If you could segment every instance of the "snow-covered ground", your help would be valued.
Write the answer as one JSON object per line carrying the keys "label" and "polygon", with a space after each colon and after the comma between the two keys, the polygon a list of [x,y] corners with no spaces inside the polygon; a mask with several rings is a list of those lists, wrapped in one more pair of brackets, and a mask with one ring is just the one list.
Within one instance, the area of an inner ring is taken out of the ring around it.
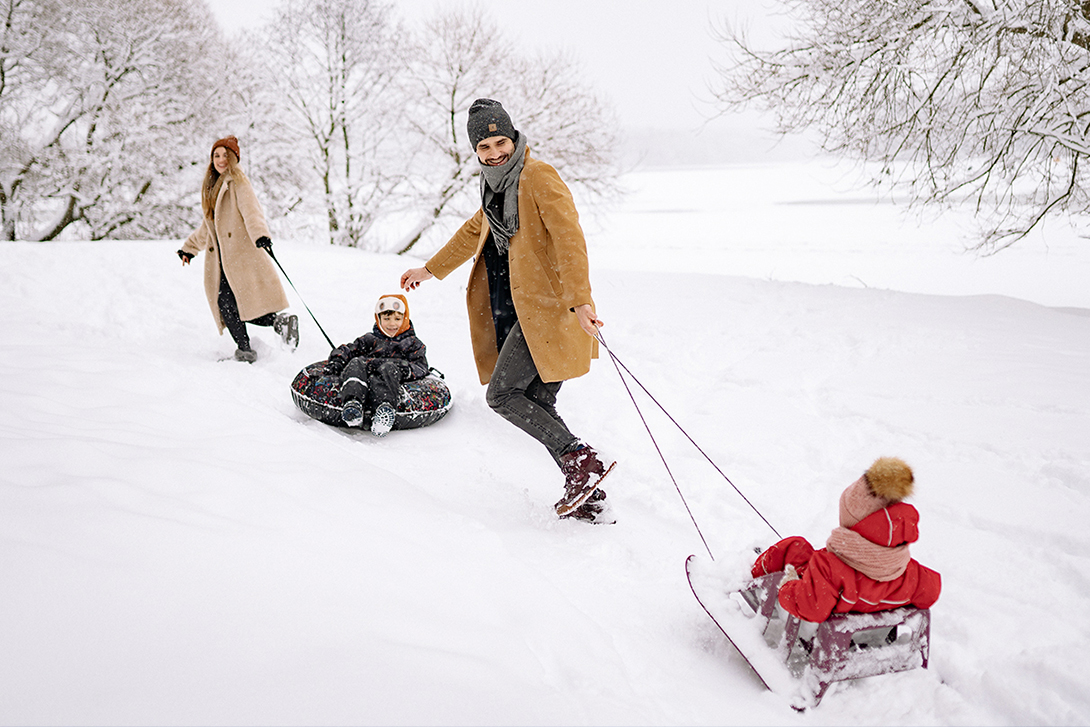
{"label": "snow-covered ground", "polygon": [[[913,222],[811,164],[631,174],[632,197],[612,214],[587,220],[593,283],[608,345],[780,532],[822,542],[835,523],[837,495],[879,455],[901,456],[916,469],[922,537],[912,554],[944,576],[944,592],[934,610],[930,668],[835,686],[816,710],[800,715],[762,688],[693,599],[684,576],[685,557],[705,550],[608,357],[561,391],[560,408],[573,430],[621,461],[607,488],[620,522],[613,527],[556,521],[552,511],[562,480],[544,450],[488,410],[470,358],[462,271],[410,294],[415,327],[452,388],[456,406],[435,426],[378,438],[321,425],[294,408],[288,389],[295,372],[329,350],[292,291],[304,342],[289,353],[266,330],[255,333],[258,363],[218,362],[235,347],[215,332],[201,287],[200,264],[183,269],[174,254],[178,242],[0,244],[0,722],[22,724],[1082,724],[1090,722],[1085,614],[1090,601],[1090,251],[1068,230],[983,260],[958,253],[960,218]],[[276,253],[327,332],[340,344],[369,329],[373,304],[415,260],[282,240]],[[716,559],[736,559],[776,536],[642,394],[637,399]]]}

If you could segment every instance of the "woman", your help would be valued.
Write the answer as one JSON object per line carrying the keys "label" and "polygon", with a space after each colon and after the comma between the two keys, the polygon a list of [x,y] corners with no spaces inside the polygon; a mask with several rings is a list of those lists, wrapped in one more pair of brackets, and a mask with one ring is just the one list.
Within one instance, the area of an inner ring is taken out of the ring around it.
{"label": "woman", "polygon": [[237,139],[232,135],[215,142],[201,188],[201,201],[204,218],[200,227],[191,234],[177,253],[185,266],[199,251],[206,250],[204,283],[210,306],[220,333],[226,328],[236,343],[235,360],[253,363],[257,355],[251,347],[246,325],[271,326],[293,350],[297,345],[299,337],[297,316],[277,314],[288,307],[288,301],[271,259],[271,239],[261,207],[247,178],[239,167],[240,151]]}

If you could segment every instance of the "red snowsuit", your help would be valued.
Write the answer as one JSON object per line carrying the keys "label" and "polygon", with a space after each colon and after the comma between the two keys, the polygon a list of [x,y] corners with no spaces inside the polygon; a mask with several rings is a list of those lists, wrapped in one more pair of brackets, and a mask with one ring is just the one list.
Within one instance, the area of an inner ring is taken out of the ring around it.
{"label": "red snowsuit", "polygon": [[[855,570],[825,548],[815,551],[804,537],[792,536],[777,543],[760,555],[751,570],[753,578],[783,570],[787,564],[794,566],[801,578],[783,584],[779,591],[778,600],[785,610],[803,620],[814,622],[823,622],[833,613],[883,611],[910,604],[920,608],[928,608],[938,599],[941,589],[941,576],[911,559],[903,574],[891,581],[877,581]],[[884,547],[894,547],[918,540],[918,511],[911,505],[900,501],[871,514],[849,528],[871,542]]]}

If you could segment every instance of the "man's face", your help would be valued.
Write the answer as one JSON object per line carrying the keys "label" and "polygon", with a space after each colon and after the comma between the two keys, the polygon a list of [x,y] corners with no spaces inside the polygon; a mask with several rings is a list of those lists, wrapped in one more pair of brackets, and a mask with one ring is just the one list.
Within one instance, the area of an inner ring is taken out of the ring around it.
{"label": "man's face", "polygon": [[505,136],[494,136],[481,140],[476,147],[476,152],[482,164],[490,166],[500,166],[506,163],[514,152],[515,146],[513,140]]}
{"label": "man's face", "polygon": [[404,317],[401,312],[393,311],[385,311],[379,315],[379,325],[381,329],[387,336],[392,337],[395,335],[401,326]]}

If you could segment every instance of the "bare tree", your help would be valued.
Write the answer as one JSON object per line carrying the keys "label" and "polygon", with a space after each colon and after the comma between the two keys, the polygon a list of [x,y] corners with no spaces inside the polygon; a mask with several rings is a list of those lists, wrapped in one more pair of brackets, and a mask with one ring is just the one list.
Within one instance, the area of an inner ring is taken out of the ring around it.
{"label": "bare tree", "polygon": [[268,88],[287,103],[289,135],[305,141],[310,171],[318,182],[331,243],[360,247],[385,202],[405,175],[393,164],[384,164],[383,155],[391,151],[384,143],[396,130],[396,102],[389,97],[400,67],[398,26],[391,21],[389,5],[375,0],[284,0],[266,33]]}
{"label": "bare tree", "polygon": [[197,208],[196,191],[210,139],[230,133],[241,137],[250,174],[262,190],[273,226],[308,222],[320,214],[332,243],[407,251],[445,215],[465,216],[476,207],[477,162],[464,133],[465,115],[474,97],[501,98],[529,136],[533,150],[557,166],[571,184],[596,198],[617,192],[615,119],[607,106],[582,82],[577,64],[567,55],[527,56],[503,40],[498,28],[473,12],[439,14],[416,38],[408,38],[383,0],[284,0],[256,43],[226,43],[202,0],[0,0],[0,238],[51,239],[65,233],[100,238],[177,236],[192,226]]}
{"label": "bare tree", "polygon": [[784,0],[794,27],[780,50],[758,50],[737,27],[726,26],[721,37],[731,51],[731,61],[720,68],[719,98],[729,109],[755,103],[777,114],[780,131],[817,130],[825,149],[877,163],[876,183],[886,180],[909,187],[914,203],[952,204],[967,201],[974,205],[982,226],[976,249],[994,252],[1016,242],[1051,214],[1085,215],[1090,209],[1083,163],[1090,154],[1090,3],[1083,0],[901,0]]}
{"label": "bare tree", "polygon": [[291,104],[278,91],[273,77],[278,68],[268,66],[268,55],[263,44],[244,43],[231,46],[223,57],[222,77],[231,79],[228,96],[219,100],[224,113],[216,119],[216,133],[207,135],[209,141],[231,134],[237,136],[243,149],[243,167],[257,190],[274,235],[289,237],[309,234],[314,216],[325,217],[324,200],[310,163],[311,155],[307,137],[301,132]]}
{"label": "bare tree", "polygon": [[121,5],[103,0],[4,0],[0,10],[5,15],[0,46],[0,227],[3,238],[53,239],[72,225],[82,226],[90,238],[162,236],[177,233],[189,209],[178,181],[188,173],[192,155],[186,145],[203,117],[197,94],[205,94],[209,82],[202,62],[213,54],[215,30],[206,6],[198,0],[137,0]]}
{"label": "bare tree", "polygon": [[617,123],[611,108],[581,81],[578,63],[565,54],[522,55],[479,10],[441,12],[425,24],[416,38],[404,96],[412,101],[403,121],[414,137],[411,146],[415,152],[411,191],[414,208],[423,209],[397,247],[400,254],[411,250],[443,216],[464,217],[480,204],[476,189],[479,166],[465,130],[467,112],[474,99],[486,96],[501,101],[527,136],[534,154],[556,166],[568,182],[595,197],[618,194]]}

